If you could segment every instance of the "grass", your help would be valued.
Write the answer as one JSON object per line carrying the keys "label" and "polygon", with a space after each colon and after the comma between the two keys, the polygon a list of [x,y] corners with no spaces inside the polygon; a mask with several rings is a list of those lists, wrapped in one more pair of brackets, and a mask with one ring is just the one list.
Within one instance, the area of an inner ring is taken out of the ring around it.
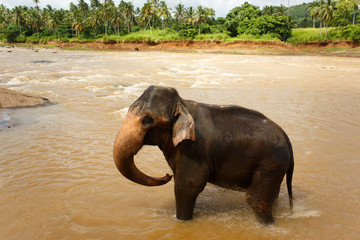
{"label": "grass", "polygon": [[[325,34],[326,30],[327,29],[323,28],[321,30],[318,28],[296,28],[292,30],[292,36],[288,39],[287,40],[288,43],[296,45],[300,43],[312,42],[317,41],[330,40],[334,40],[339,39],[338,35],[335,28],[330,27],[329,26],[328,31],[327,39],[325,39]],[[321,35],[320,36],[320,31],[321,31]]]}
{"label": "grass", "polygon": [[[193,40],[196,41],[209,41],[213,42],[216,41],[228,43],[228,42],[241,41],[276,41],[280,42],[280,40],[269,34],[258,36],[245,34],[234,37],[230,37],[227,33],[205,34],[195,35],[194,39],[181,37],[177,31],[170,29],[162,30],[164,29],[152,29],[152,31],[148,30],[142,30],[124,35],[109,35],[107,36],[99,35],[93,38],[83,38],[79,37],[75,38],[60,38],[57,36],[43,36],[35,35],[28,37],[19,36],[17,39],[17,43],[30,44],[43,44],[52,40],[64,42],[76,42],[85,43],[93,41],[101,41],[105,43],[117,43],[139,41],[147,41],[156,44],[165,41]],[[323,41],[324,40],[343,40],[346,38],[338,28],[329,28],[328,29],[327,39],[325,39],[325,28],[320,29],[318,28],[297,28],[292,30],[292,35],[286,42],[290,44],[297,45],[302,43]],[[0,34],[0,42],[5,42],[5,38],[4,40]],[[50,44],[45,44],[50,48],[55,47]],[[338,51],[334,49],[328,51]]]}

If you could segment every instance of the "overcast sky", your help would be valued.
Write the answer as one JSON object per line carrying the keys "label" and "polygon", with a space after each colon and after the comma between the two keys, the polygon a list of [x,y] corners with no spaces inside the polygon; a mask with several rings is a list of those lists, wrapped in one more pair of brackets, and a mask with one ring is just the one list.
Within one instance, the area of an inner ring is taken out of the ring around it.
{"label": "overcast sky", "polygon": [[[171,0],[166,0],[168,7],[174,10],[176,5],[180,3],[184,4],[186,8],[187,7],[192,6],[196,8],[197,6],[201,5],[204,7],[208,7],[213,8],[216,12],[216,17],[225,17],[230,10],[235,7],[243,4],[246,0]],[[287,6],[289,1],[290,6],[293,5],[300,4],[304,2],[310,2],[314,0],[247,0],[250,3],[261,8],[267,5],[271,5],[278,6],[282,4]],[[79,0],[40,0],[40,5],[41,9],[47,5],[50,5],[54,8],[58,9],[62,8],[68,10],[70,2],[77,4]],[[11,8],[18,5],[35,6],[34,0],[0,0],[0,4],[3,4],[8,7]],[[147,0],[124,0],[127,2],[129,1],[133,3],[135,7],[141,8]],[[114,0],[115,4],[118,5],[121,0]],[[91,0],[84,0],[89,3]],[[100,1],[103,2],[103,0]]]}

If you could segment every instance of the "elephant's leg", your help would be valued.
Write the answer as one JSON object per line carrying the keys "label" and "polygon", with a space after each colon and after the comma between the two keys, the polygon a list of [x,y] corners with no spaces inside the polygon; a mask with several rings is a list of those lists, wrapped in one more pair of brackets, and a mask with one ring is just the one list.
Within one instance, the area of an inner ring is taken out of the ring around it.
{"label": "elephant's leg", "polygon": [[272,207],[276,198],[278,197],[283,176],[282,171],[272,170],[267,169],[264,167],[263,169],[259,169],[254,175],[250,186],[247,190],[246,195],[246,199],[249,205],[250,205],[257,216],[264,224],[270,224],[274,223],[274,219],[272,213]]}
{"label": "elephant's leg", "polygon": [[183,220],[189,220],[192,218],[195,204],[198,195],[202,192],[206,185],[207,181],[207,168],[202,167],[195,163],[188,161],[187,160],[187,164],[182,164],[179,166],[177,166],[175,177],[175,187],[176,209],[176,215],[178,219]]}

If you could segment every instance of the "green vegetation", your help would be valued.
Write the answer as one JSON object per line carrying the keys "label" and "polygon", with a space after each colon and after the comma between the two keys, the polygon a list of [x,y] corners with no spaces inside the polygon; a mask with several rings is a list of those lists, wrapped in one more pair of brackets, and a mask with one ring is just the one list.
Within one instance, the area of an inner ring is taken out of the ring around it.
{"label": "green vegetation", "polygon": [[5,42],[38,43],[54,40],[63,41],[102,41],[108,43],[131,41],[147,41],[156,42],[174,40],[198,40],[230,42],[240,40],[285,41],[295,44],[303,42],[333,39],[345,39],[358,41],[360,37],[359,10],[359,0],[321,0],[292,6],[288,9],[284,6],[266,6],[262,9],[247,2],[231,10],[226,17],[215,18],[215,10],[204,6],[189,7],[179,4],[173,10],[167,7],[166,1],[149,0],[140,8],[135,6],[130,2],[121,1],[118,5],[112,0],[90,0],[90,4],[83,0],[77,0],[77,4],[71,2],[68,10],[51,8],[50,4],[41,10],[38,5],[39,0],[34,0],[36,7],[19,6],[9,9],[1,3],[0,8],[0,41]]}

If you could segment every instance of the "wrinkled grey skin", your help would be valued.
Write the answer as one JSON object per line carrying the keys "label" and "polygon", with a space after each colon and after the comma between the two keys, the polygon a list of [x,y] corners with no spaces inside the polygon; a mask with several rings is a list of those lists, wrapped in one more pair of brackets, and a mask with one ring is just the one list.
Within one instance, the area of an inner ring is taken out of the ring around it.
{"label": "wrinkled grey skin", "polygon": [[174,174],[175,186],[176,210],[178,219],[188,220],[192,218],[196,198],[208,182],[227,188],[246,191],[246,199],[261,222],[266,224],[273,223],[272,206],[279,193],[281,183],[286,173],[287,184],[290,204],[292,208],[292,193],[291,184],[294,166],[293,152],[289,138],[280,127],[262,114],[252,110],[237,106],[222,106],[210,105],[182,99],[174,88],[151,86],[131,105],[123,124],[115,140],[113,154],[116,167],[126,178],[137,183],[148,186],[158,186],[166,183],[172,179],[169,174],[161,178],[151,177],[141,172],[134,164],[134,157],[143,145],[157,145],[162,151]]}

